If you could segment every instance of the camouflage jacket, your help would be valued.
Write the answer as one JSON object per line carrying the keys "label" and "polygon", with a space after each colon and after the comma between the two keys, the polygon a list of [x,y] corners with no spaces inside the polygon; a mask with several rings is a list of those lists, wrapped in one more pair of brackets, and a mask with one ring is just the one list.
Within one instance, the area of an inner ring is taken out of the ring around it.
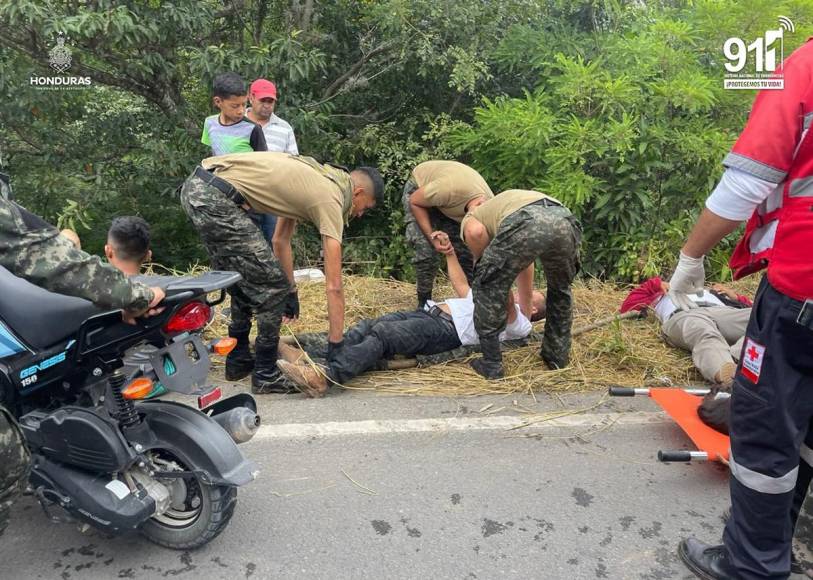
{"label": "camouflage jacket", "polygon": [[152,291],[144,284],[129,281],[123,274],[113,267],[102,262],[99,257],[90,255],[78,249],[51,225],[0,194],[0,264],[14,274],[50,291],[83,298],[93,302],[102,308],[123,309],[137,311],[146,309],[153,297]]}

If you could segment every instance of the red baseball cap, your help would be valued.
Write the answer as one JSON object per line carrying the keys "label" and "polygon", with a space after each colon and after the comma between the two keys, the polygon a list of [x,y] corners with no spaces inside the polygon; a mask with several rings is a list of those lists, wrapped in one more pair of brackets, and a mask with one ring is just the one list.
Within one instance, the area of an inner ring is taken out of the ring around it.
{"label": "red baseball cap", "polygon": [[257,79],[250,85],[250,95],[259,99],[271,97],[269,98],[277,99],[277,91],[274,83],[265,79]]}

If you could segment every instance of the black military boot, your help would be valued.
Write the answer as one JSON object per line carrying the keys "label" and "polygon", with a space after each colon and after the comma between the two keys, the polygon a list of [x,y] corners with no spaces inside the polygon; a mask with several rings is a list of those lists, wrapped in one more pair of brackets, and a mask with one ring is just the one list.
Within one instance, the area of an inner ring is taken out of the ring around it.
{"label": "black military boot", "polygon": [[428,300],[431,300],[432,296],[432,292],[430,291],[428,292],[418,292],[417,297],[417,306],[416,310],[420,311],[423,310]]}
{"label": "black military boot", "polygon": [[255,344],[256,361],[251,382],[252,386],[251,390],[253,394],[264,394],[279,393],[288,394],[296,391],[295,387],[284,377],[277,367],[278,351],[278,337],[268,341],[258,337]]}
{"label": "black military boot", "polygon": [[229,326],[229,336],[237,339],[237,344],[233,350],[226,356],[225,377],[227,381],[237,381],[249,375],[253,369],[255,364],[254,358],[251,352],[249,338],[249,330],[236,332]]}
{"label": "black military boot", "polygon": [[705,544],[694,538],[689,538],[684,540],[679,544],[678,555],[688,568],[698,577],[704,580],[734,580],[739,577],[728,559],[727,551],[723,545],[712,546]]}
{"label": "black military boot", "polygon": [[470,361],[470,366],[480,375],[489,380],[499,379],[504,377],[500,344],[498,336],[481,339],[480,344],[483,357]]}

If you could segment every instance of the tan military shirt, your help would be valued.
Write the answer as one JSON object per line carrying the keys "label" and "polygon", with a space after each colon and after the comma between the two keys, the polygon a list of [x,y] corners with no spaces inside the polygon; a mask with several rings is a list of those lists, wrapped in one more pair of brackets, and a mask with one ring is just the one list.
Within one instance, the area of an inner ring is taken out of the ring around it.
{"label": "tan military shirt", "polygon": [[435,160],[422,163],[413,169],[412,176],[418,187],[423,189],[424,198],[430,207],[436,208],[451,219],[460,222],[464,217],[466,204],[477,197],[484,196],[488,199],[492,198],[493,194],[489,186],[477,171],[467,165],[454,161]]}
{"label": "tan military shirt", "polygon": [[550,200],[561,205],[559,201],[554,198],[543,193],[530,190],[520,190],[516,189],[501,192],[490,200],[471,211],[464,219],[461,224],[461,239],[463,239],[463,233],[465,225],[469,219],[474,218],[484,225],[490,238],[495,237],[500,225],[505,218],[522,208],[530,204],[543,199]]}
{"label": "tan military shirt", "polygon": [[202,161],[202,166],[233,185],[245,198],[251,207],[258,211],[297,220],[303,220],[314,224],[321,234],[341,242],[344,226],[349,213],[348,201],[352,191],[352,183],[347,173],[338,169],[320,164],[311,158],[295,156],[280,152],[249,152],[210,157]]}

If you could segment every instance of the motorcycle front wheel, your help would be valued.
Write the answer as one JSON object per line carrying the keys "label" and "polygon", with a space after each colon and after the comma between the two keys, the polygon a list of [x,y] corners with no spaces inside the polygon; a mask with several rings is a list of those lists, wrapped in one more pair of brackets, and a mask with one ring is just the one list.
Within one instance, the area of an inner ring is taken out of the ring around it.
{"label": "motorcycle front wheel", "polygon": [[[170,507],[162,514],[154,516],[142,525],[140,532],[149,540],[159,545],[173,549],[186,550],[201,547],[217,537],[225,528],[233,515],[236,504],[236,487],[207,485],[194,476],[161,480],[169,489],[171,494]],[[167,471],[186,471],[192,470],[176,457],[168,452],[159,451],[153,459]]]}

